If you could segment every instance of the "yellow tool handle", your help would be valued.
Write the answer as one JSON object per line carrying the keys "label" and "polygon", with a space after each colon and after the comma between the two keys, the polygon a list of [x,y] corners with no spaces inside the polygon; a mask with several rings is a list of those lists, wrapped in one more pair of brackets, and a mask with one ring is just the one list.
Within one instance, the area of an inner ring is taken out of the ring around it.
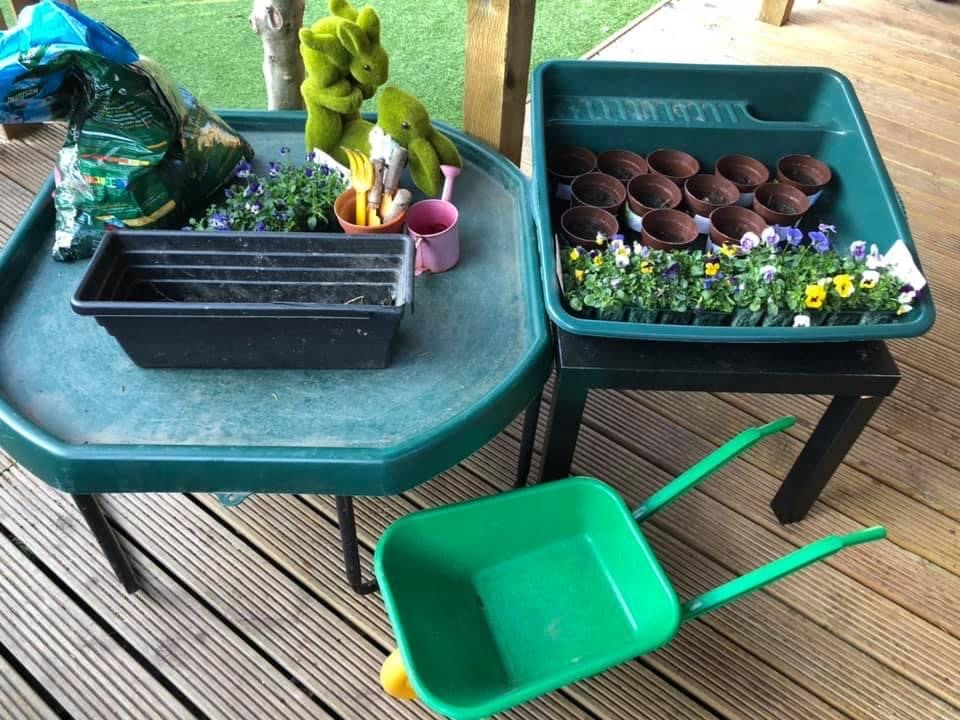
{"label": "yellow tool handle", "polygon": [[366,192],[355,192],[356,198],[356,224],[360,226],[367,226],[367,203]]}

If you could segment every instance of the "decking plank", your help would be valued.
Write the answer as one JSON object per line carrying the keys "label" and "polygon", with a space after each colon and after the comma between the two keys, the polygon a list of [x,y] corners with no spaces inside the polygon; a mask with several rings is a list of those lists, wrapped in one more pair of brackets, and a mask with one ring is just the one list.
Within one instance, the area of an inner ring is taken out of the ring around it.
{"label": "decking plank", "polygon": [[23,677],[18,673],[16,669],[0,655],[0,711],[6,720],[55,720],[57,716],[56,712],[48,705],[43,700]]}
{"label": "decking plank", "polygon": [[[265,717],[304,718],[330,718],[316,702],[262,657],[134,546],[122,542],[145,589],[131,596],[122,591],[85,524],[67,498],[16,467],[3,474],[0,489],[0,522],[15,533],[40,560],[48,566],[154,667],[210,718],[258,720]],[[122,686],[136,688],[136,683],[125,677]],[[136,694],[128,707],[137,708]]]}
{"label": "decking plank", "polygon": [[[99,720],[106,716],[136,720],[143,718],[190,718],[185,707],[154,679],[103,629],[34,565],[24,551],[0,534],[0,565],[3,569],[4,582],[0,583],[0,642],[72,717]],[[0,524],[13,531],[8,521],[4,478],[0,491]],[[33,539],[18,536],[30,552],[35,550]],[[5,714],[9,708],[1,706]]]}
{"label": "decking plank", "polygon": [[297,585],[185,496],[179,495],[111,495],[107,504],[116,522],[141,543],[148,546],[159,562],[221,615],[235,631],[243,635],[264,654],[289,671],[305,689],[319,697],[339,717],[360,720],[381,716],[416,719],[430,717],[419,704],[394,704],[380,690],[378,680],[379,667],[387,655],[384,649],[354,630],[322,602]]}

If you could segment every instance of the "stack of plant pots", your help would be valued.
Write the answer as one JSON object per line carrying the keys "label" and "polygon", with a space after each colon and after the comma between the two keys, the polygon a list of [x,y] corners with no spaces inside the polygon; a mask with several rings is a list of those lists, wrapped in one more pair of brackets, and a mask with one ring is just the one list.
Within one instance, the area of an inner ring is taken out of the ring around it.
{"label": "stack of plant pots", "polygon": [[597,239],[621,233],[652,248],[669,249],[701,248],[711,250],[725,243],[739,242],[744,232],[760,233],[766,225],[797,225],[833,177],[828,166],[809,155],[786,155],[777,162],[775,182],[771,182],[771,171],[760,161],[747,155],[733,154],[720,157],[712,174],[701,172],[701,163],[691,154],[675,149],[659,149],[649,153],[646,158],[626,149],[608,150],[597,155],[588,148],[561,144],[547,151],[552,216],[562,242],[571,246],[598,247]]}

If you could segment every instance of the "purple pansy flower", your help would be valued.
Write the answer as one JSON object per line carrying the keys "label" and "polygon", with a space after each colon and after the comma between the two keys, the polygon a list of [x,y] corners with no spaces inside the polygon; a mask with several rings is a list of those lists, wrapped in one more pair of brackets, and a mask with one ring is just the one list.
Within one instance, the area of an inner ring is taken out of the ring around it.
{"label": "purple pansy flower", "polygon": [[281,167],[278,162],[273,161],[268,162],[268,173],[270,177],[276,177],[280,174]]}
{"label": "purple pansy flower", "polygon": [[225,189],[224,190],[224,194],[227,199],[229,199],[233,198],[235,193],[232,189],[228,188],[227,188]]}
{"label": "purple pansy flower", "polygon": [[679,267],[677,263],[672,263],[663,273],[664,278],[672,279],[677,277]]}
{"label": "purple pansy flower", "polygon": [[254,231],[259,232],[261,232],[266,231],[267,228],[265,222],[261,221],[258,221],[254,227]]}
{"label": "purple pansy flower", "polygon": [[808,233],[813,249],[818,253],[824,253],[830,250],[831,245],[829,239],[825,233],[818,231],[812,231]]}
{"label": "purple pansy flower", "polygon": [[747,232],[742,237],[740,241],[740,249],[745,253],[749,253],[758,246],[760,239],[754,232]]}
{"label": "purple pansy flower", "polygon": [[785,226],[777,226],[779,232],[782,238],[788,242],[792,246],[798,246],[801,242],[803,238],[803,232],[794,227]]}
{"label": "purple pansy flower", "polygon": [[314,174],[314,169],[308,166],[304,168],[304,172],[306,176],[306,177],[311,178]]}
{"label": "purple pansy flower", "polygon": [[241,160],[236,167],[235,171],[235,175],[240,178],[245,178],[249,177],[251,169],[250,163],[245,160]]}
{"label": "purple pansy flower", "polygon": [[865,260],[867,245],[865,241],[859,240],[852,243],[850,247],[850,253],[854,260],[859,262]]}
{"label": "purple pansy flower", "polygon": [[330,174],[331,170],[329,166],[325,164],[321,164],[320,169],[321,175],[326,176]]}
{"label": "purple pansy flower", "polygon": [[261,212],[263,208],[262,204],[258,201],[254,201],[246,203],[246,209],[253,214],[257,214]]}
{"label": "purple pansy flower", "polygon": [[231,229],[230,220],[227,215],[220,213],[216,213],[209,218],[209,226],[213,229],[219,231],[228,231]]}
{"label": "purple pansy flower", "polygon": [[779,225],[765,227],[761,234],[761,240],[769,247],[774,250],[778,249],[779,244],[782,240],[780,233]]}
{"label": "purple pansy flower", "polygon": [[817,229],[822,233],[829,234],[837,232],[836,227],[837,226],[820,223]]}
{"label": "purple pansy flower", "polygon": [[280,154],[282,155],[286,155],[290,153],[290,148],[286,146],[282,146],[280,149]]}
{"label": "purple pansy flower", "polygon": [[769,264],[760,268],[759,272],[764,282],[769,284],[773,281],[777,273],[777,270],[775,266],[771,264]]}

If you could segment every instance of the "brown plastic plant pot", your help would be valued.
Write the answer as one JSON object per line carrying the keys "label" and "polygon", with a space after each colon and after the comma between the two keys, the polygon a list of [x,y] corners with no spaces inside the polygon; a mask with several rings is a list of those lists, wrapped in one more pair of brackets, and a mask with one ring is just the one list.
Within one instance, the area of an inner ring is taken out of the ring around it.
{"label": "brown plastic plant pot", "polygon": [[740,193],[736,185],[719,175],[700,174],[688,179],[684,186],[684,196],[688,207],[694,214],[699,233],[704,234],[708,233],[710,224],[709,218],[711,213],[718,208],[736,204],[740,197]]}
{"label": "brown plastic plant pot", "polygon": [[655,249],[666,250],[676,250],[689,248],[697,238],[699,233],[696,224],[691,217],[681,211],[670,209],[652,210],[643,218],[642,239],[643,244]]}
{"label": "brown plastic plant pot", "polygon": [[627,201],[624,210],[624,216],[626,224],[631,230],[637,233],[641,233],[643,217],[651,211],[659,209],[676,209],[682,201],[683,197],[681,190],[673,181],[663,175],[655,174],[644,174],[634,178],[627,184]]}
{"label": "brown plastic plant pot", "polygon": [[569,188],[573,180],[580,175],[596,170],[597,158],[592,151],[584,147],[569,145],[558,145],[547,149],[547,170],[553,196],[561,200],[566,201],[570,199]]}
{"label": "brown plastic plant pot", "polygon": [[736,184],[741,196],[737,203],[748,208],[753,200],[752,195],[757,187],[769,181],[770,177],[770,171],[763,163],[753,157],[737,154],[733,154],[722,157],[717,161],[715,173]]}
{"label": "brown plastic plant pot", "polygon": [[580,246],[589,249],[602,247],[596,243],[596,238],[599,232],[609,238],[618,232],[618,220],[606,210],[590,206],[582,205],[573,207],[565,211],[561,217],[560,222],[562,236],[570,246]]}
{"label": "brown plastic plant pot", "polygon": [[742,237],[748,232],[753,232],[759,236],[768,224],[761,216],[748,209],[736,205],[715,209],[710,216],[710,238],[715,245],[721,246],[725,244],[739,244]]}
{"label": "brown plastic plant pot", "polygon": [[648,174],[649,166],[644,158],[629,150],[607,150],[597,156],[597,169],[616,178],[626,186],[631,179],[639,175]]}
{"label": "brown plastic plant pot", "polygon": [[[782,157],[777,164],[777,180],[782,183],[796,187],[809,197],[816,196],[832,179],[831,169],[824,163],[809,155],[796,154]],[[817,199],[811,198],[811,204]]]}
{"label": "brown plastic plant pot", "polygon": [[583,205],[600,208],[614,215],[618,214],[626,198],[626,190],[623,184],[616,178],[601,172],[591,172],[575,178],[571,185],[571,206]]}
{"label": "brown plastic plant pot", "polygon": [[678,150],[668,149],[662,149],[651,152],[646,158],[651,172],[665,176],[672,180],[678,187],[682,188],[687,179],[697,174],[701,168],[698,160],[689,154]]}
{"label": "brown plastic plant pot", "polygon": [[795,225],[810,207],[810,202],[806,194],[796,187],[781,183],[767,183],[756,188],[752,208],[758,214],[770,225]]}
{"label": "brown plastic plant pot", "polygon": [[403,232],[403,227],[407,214],[405,210],[398,216],[387,223],[375,226],[360,226],[355,223],[356,215],[356,192],[352,189],[346,189],[336,200],[334,204],[334,212],[341,227],[346,234],[394,234]]}

